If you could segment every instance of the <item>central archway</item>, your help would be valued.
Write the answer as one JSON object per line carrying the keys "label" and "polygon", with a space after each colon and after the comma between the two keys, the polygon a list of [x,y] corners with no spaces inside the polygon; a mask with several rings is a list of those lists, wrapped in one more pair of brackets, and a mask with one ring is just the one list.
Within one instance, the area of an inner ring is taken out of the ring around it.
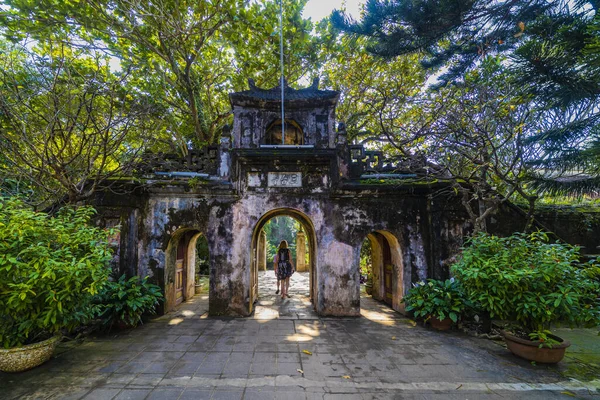
{"label": "central archway", "polygon": [[250,313],[254,312],[254,304],[258,299],[258,274],[259,256],[260,258],[259,249],[260,234],[267,222],[274,217],[283,216],[287,216],[293,218],[299,222],[305,232],[309,250],[309,262],[308,266],[309,272],[309,287],[310,299],[313,305],[317,304],[318,298],[318,294],[316,280],[317,274],[316,261],[317,259],[316,254],[317,244],[315,230],[311,220],[307,215],[298,210],[290,208],[278,208],[265,213],[258,221],[253,230],[251,246],[250,291]]}

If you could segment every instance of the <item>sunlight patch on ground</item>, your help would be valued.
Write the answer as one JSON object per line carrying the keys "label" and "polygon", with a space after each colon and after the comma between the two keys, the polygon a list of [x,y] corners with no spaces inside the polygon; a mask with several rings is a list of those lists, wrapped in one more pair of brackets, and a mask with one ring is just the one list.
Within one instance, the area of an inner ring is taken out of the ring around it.
{"label": "sunlight patch on ground", "polygon": [[361,309],[361,315],[365,318],[383,325],[389,326],[393,326],[395,325],[395,321],[391,319],[390,318],[387,314],[375,311]]}
{"label": "sunlight patch on ground", "polygon": [[305,342],[312,341],[313,339],[313,337],[308,335],[298,334],[294,334],[286,337],[286,340],[294,342]]}
{"label": "sunlight patch on ground", "polygon": [[196,315],[197,314],[193,311],[189,310],[184,310],[180,313],[185,317],[192,317]]}
{"label": "sunlight patch on ground", "polygon": [[183,322],[185,320],[182,318],[174,318],[169,321],[168,325],[172,326],[177,325]]}
{"label": "sunlight patch on ground", "polygon": [[320,332],[318,328],[313,328],[303,325],[299,326],[296,327],[298,328],[295,328],[303,334],[315,337],[316,336],[320,336]]}

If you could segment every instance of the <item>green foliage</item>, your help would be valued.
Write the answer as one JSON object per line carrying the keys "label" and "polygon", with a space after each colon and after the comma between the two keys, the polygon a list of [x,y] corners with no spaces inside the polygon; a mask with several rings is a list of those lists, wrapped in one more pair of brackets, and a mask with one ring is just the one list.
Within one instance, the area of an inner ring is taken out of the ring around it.
{"label": "green foliage", "polygon": [[[337,119],[345,122],[349,141],[368,143],[383,150],[392,151],[393,147],[389,143],[391,138],[398,143],[411,138],[418,124],[424,124],[429,117],[418,104],[417,99],[425,83],[427,77],[425,71],[418,63],[418,57],[414,55],[399,57],[392,60],[386,60],[368,53],[365,47],[366,40],[360,38],[356,39],[343,35],[338,35],[337,40],[327,44],[325,61],[320,72],[325,85],[343,93],[336,108]],[[326,38],[326,29],[332,28],[321,23],[319,33]]]}
{"label": "green foliage", "polygon": [[[134,169],[144,150],[149,149],[155,141],[149,133],[154,127],[152,115],[155,111],[152,97],[131,91],[132,77],[125,73],[113,73],[106,58],[95,56],[80,50],[72,50],[59,43],[50,43],[31,49],[25,46],[12,46],[0,41],[0,154],[0,176],[8,178],[0,183],[1,190],[10,193],[24,193],[31,200],[48,205],[68,197],[72,203],[89,197],[95,190],[116,183],[110,179],[117,174],[127,176]],[[28,192],[34,188],[38,199]]]}
{"label": "green foliage", "polygon": [[201,274],[206,276],[210,274],[209,255],[208,242],[205,236],[201,235],[197,240],[196,245],[196,258],[195,262],[196,270],[196,281]]}
{"label": "green foliage", "polygon": [[30,209],[19,200],[10,198],[0,198],[0,305],[0,343],[6,348],[32,343],[58,332],[72,330],[88,322],[98,309],[89,302],[108,280],[107,264],[112,257],[108,240],[115,230],[104,230],[90,226],[90,220],[95,211],[90,207],[64,208],[54,217]]}
{"label": "green foliage", "polygon": [[548,330],[539,330],[541,331],[536,331],[528,334],[529,339],[532,341],[536,341],[540,342],[539,348],[546,347],[552,348],[553,346],[562,343],[551,336],[551,332]]}
{"label": "green foliage", "polygon": [[502,238],[481,233],[470,238],[461,258],[452,268],[453,273],[463,284],[467,297],[480,308],[489,312],[492,317],[514,321],[521,325],[525,333],[543,333],[552,323],[561,322],[594,326],[600,323],[600,283],[598,276],[600,265],[597,260],[584,264],[579,263],[579,251],[577,247],[559,243],[550,243],[547,235],[541,231],[530,234],[516,233],[510,237]]}
{"label": "green foliage", "polygon": [[[390,70],[396,56],[415,55],[421,57],[424,68],[439,72],[436,88],[446,86],[450,83],[462,83],[470,72],[478,69],[489,56],[502,55],[510,59],[506,64],[523,100],[528,102],[535,111],[537,126],[521,144],[534,144],[543,154],[529,160],[538,169],[528,177],[538,191],[554,194],[574,194],[597,193],[600,186],[600,71],[599,64],[600,33],[599,2],[592,0],[544,0],[491,2],[482,0],[368,0],[360,22],[353,21],[337,10],[331,17],[335,26],[366,41],[368,50],[390,62]],[[395,132],[394,136],[405,137],[404,132]],[[570,179],[556,179],[562,175]]]}
{"label": "green foliage", "polygon": [[367,277],[367,279],[372,279],[372,249],[371,242],[367,237],[363,242],[360,252],[360,274]]}
{"label": "green foliage", "polygon": [[440,320],[449,318],[456,324],[460,315],[465,310],[465,302],[463,296],[463,290],[458,280],[454,279],[444,280],[446,281],[430,279],[425,282],[421,282],[414,284],[403,299],[406,304],[406,311],[411,311],[416,318],[426,318],[435,317]]}
{"label": "green foliage", "polygon": [[[102,52],[118,58],[122,69],[132,71],[137,79],[131,85],[139,93],[149,93],[164,109],[161,134],[165,141],[175,137],[177,146],[182,152],[191,144],[197,147],[217,140],[223,126],[230,118],[229,91],[247,89],[247,78],[253,77],[259,85],[275,85],[279,77],[279,38],[278,31],[279,1],[216,0],[212,1],[180,0],[153,0],[138,2],[119,0],[85,0],[77,1],[35,0],[7,0],[0,16],[0,24],[10,28],[5,31],[11,40],[19,41],[32,36],[36,41],[59,40],[81,48],[87,46],[94,52]],[[287,80],[294,82],[310,73],[319,64],[320,40],[311,34],[313,23],[301,16],[306,1],[283,0],[284,16],[284,49]]]}
{"label": "green foliage", "polygon": [[142,315],[147,314],[154,314],[156,307],[163,298],[160,287],[147,282],[147,278],[141,279],[136,276],[127,279],[126,275],[122,275],[118,280],[108,282],[101,291],[94,299],[94,303],[98,306],[98,316],[104,328],[109,329],[115,324],[122,323],[127,326],[134,327],[142,322]]}
{"label": "green foliage", "polygon": [[497,57],[488,57],[480,63],[478,70],[465,73],[462,83],[441,88],[428,102],[427,110],[431,117],[431,122],[427,129],[427,146],[421,146],[421,153],[435,164],[434,168],[436,175],[449,181],[462,203],[469,216],[476,231],[486,230],[486,218],[507,200],[522,199],[527,202],[532,213],[537,196],[527,187],[524,177],[529,170],[528,161],[537,156],[535,147],[523,145],[523,141],[538,124],[529,104],[518,94],[519,86],[508,72],[504,59]]}
{"label": "green foliage", "polygon": [[286,216],[278,216],[271,219],[266,223],[264,228],[267,238],[267,262],[272,262],[273,258],[276,254],[279,245],[282,240],[286,240],[288,243],[288,247],[290,250],[292,259],[295,260],[296,256],[296,235],[300,228],[300,223],[293,218]]}

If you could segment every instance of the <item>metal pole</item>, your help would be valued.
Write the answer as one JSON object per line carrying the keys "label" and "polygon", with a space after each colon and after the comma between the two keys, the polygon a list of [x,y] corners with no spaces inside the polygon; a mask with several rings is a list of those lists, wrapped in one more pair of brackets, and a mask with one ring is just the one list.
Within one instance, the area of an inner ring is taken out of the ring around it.
{"label": "metal pole", "polygon": [[284,101],[284,67],[283,44],[283,0],[280,0],[280,57],[281,79],[280,85],[281,87],[281,118],[282,140],[282,145],[285,145],[285,124]]}

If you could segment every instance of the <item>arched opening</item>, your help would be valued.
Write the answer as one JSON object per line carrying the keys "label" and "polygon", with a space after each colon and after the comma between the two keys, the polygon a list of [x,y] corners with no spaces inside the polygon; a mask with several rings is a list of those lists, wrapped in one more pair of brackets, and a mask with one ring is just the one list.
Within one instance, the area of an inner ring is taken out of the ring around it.
{"label": "arched opening", "polygon": [[[307,276],[308,285],[305,295],[301,293],[295,293],[307,298],[313,305],[317,304],[316,265],[316,254],[317,244],[313,225],[309,218],[301,212],[293,209],[276,209],[267,213],[260,218],[254,229],[252,238],[250,280],[250,312],[254,311],[256,303],[260,297],[269,294],[274,296],[276,289],[273,268],[273,258],[276,247],[279,243],[277,238],[270,243],[265,229],[269,222],[280,217],[289,217],[296,221],[298,225],[296,236],[293,244],[294,250],[294,262],[298,273]],[[266,273],[274,277],[269,281],[273,282],[273,288],[264,288],[261,294],[259,288],[259,278]],[[304,265],[298,264],[299,259],[304,261]],[[300,279],[292,276],[291,280]]]}
{"label": "arched opening", "polygon": [[184,228],[175,232],[171,237],[166,250],[165,266],[164,289],[165,301],[164,306],[165,312],[172,311],[180,304],[193,298],[196,293],[196,284],[201,282],[201,276],[206,290],[206,301],[208,304],[208,276],[201,273],[207,267],[208,259],[208,248],[205,237],[199,230],[190,228]]}
{"label": "arched opening", "polygon": [[280,118],[269,125],[266,130],[263,144],[268,145],[304,145],[304,136],[303,131],[299,124],[291,119],[285,119],[285,143],[282,143],[282,124]]}
{"label": "arched opening", "polygon": [[360,260],[361,275],[366,278],[361,279],[364,283],[364,289],[365,295],[388,305],[395,310],[403,312],[404,308],[401,302],[404,295],[403,274],[403,266],[400,248],[398,241],[394,235],[389,232],[380,230],[368,234],[361,247]]}

